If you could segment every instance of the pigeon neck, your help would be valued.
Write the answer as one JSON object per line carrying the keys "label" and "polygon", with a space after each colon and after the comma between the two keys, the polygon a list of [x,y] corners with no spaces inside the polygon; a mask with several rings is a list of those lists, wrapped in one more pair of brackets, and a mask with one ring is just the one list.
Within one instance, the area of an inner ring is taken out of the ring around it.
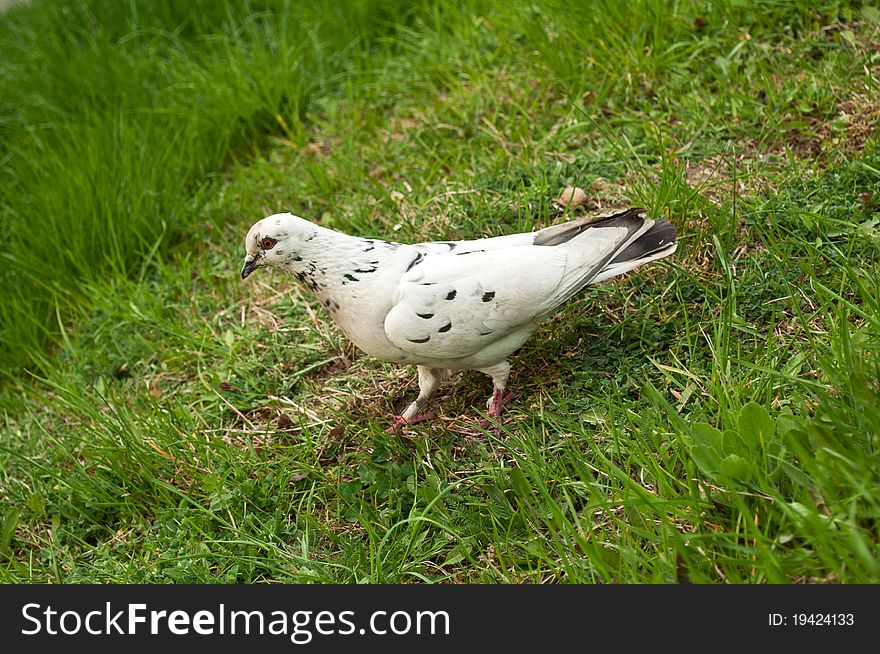
{"label": "pigeon neck", "polygon": [[332,312],[339,309],[340,303],[347,299],[361,295],[378,269],[383,255],[392,246],[383,242],[349,236],[329,229],[306,223],[304,227],[295,252],[288,253],[283,267],[315,294],[320,302]]}

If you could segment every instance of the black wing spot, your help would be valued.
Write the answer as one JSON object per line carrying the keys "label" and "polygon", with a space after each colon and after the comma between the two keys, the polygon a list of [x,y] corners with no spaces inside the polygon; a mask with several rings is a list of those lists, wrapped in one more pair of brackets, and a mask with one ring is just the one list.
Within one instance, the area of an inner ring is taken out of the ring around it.
{"label": "black wing spot", "polygon": [[452,290],[447,294],[446,299],[447,300],[452,300],[456,297],[457,293],[456,290]]}
{"label": "black wing spot", "polygon": [[375,272],[378,269],[374,267],[373,268],[365,269],[355,269],[354,272],[356,273],[367,274]]}
{"label": "black wing spot", "polygon": [[342,276],[346,279],[350,281],[355,282],[359,281],[359,279],[350,274],[346,274]]}
{"label": "black wing spot", "polygon": [[411,342],[419,344],[428,342],[430,338],[429,336],[422,339],[406,339]]}
{"label": "black wing spot", "polygon": [[489,332],[479,332],[480,336],[487,336],[492,334],[494,332],[490,331],[487,331]]}
{"label": "black wing spot", "polygon": [[412,268],[420,263],[423,259],[425,255],[420,252],[411,263],[407,267],[405,272],[409,272]]}
{"label": "black wing spot", "polygon": [[438,329],[438,332],[448,332],[451,328],[453,323],[449,322],[446,325]]}
{"label": "black wing spot", "polygon": [[424,319],[428,319],[433,318],[434,314],[433,313],[427,314],[417,313],[417,316]]}
{"label": "black wing spot", "polygon": [[457,253],[456,256],[462,256],[474,253],[481,253],[486,251],[482,249],[479,250],[474,250],[463,252]]}
{"label": "black wing spot", "polygon": [[494,291],[490,291],[483,294],[482,299],[483,302],[488,302],[492,300],[495,296],[496,293]]}

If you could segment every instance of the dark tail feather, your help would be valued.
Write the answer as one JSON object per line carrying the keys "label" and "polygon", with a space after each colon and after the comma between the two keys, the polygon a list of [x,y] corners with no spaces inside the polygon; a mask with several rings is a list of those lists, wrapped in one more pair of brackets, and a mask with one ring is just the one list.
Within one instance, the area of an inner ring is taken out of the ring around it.
{"label": "dark tail feather", "polygon": [[646,232],[640,236],[617,255],[607,266],[611,266],[629,261],[634,261],[646,258],[670,248],[676,241],[676,232],[674,226],[665,220],[659,220]]}

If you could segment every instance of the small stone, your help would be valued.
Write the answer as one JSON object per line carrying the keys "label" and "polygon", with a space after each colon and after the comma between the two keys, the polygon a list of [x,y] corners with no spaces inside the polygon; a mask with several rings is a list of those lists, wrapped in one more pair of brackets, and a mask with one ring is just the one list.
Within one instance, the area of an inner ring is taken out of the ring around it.
{"label": "small stone", "polygon": [[562,208],[574,208],[586,204],[588,200],[588,195],[582,188],[578,187],[567,186],[562,192],[559,198],[556,200],[556,204]]}

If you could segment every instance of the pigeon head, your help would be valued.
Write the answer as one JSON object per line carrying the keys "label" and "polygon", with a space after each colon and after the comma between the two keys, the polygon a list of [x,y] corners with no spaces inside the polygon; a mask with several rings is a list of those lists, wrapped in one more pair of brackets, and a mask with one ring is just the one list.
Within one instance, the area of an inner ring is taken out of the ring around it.
{"label": "pigeon head", "polygon": [[288,213],[271,215],[255,223],[250,229],[247,235],[245,244],[246,254],[240,277],[245,280],[256,268],[271,266],[278,266],[284,261],[289,261],[291,257],[292,245],[298,237],[297,221],[304,222]]}

